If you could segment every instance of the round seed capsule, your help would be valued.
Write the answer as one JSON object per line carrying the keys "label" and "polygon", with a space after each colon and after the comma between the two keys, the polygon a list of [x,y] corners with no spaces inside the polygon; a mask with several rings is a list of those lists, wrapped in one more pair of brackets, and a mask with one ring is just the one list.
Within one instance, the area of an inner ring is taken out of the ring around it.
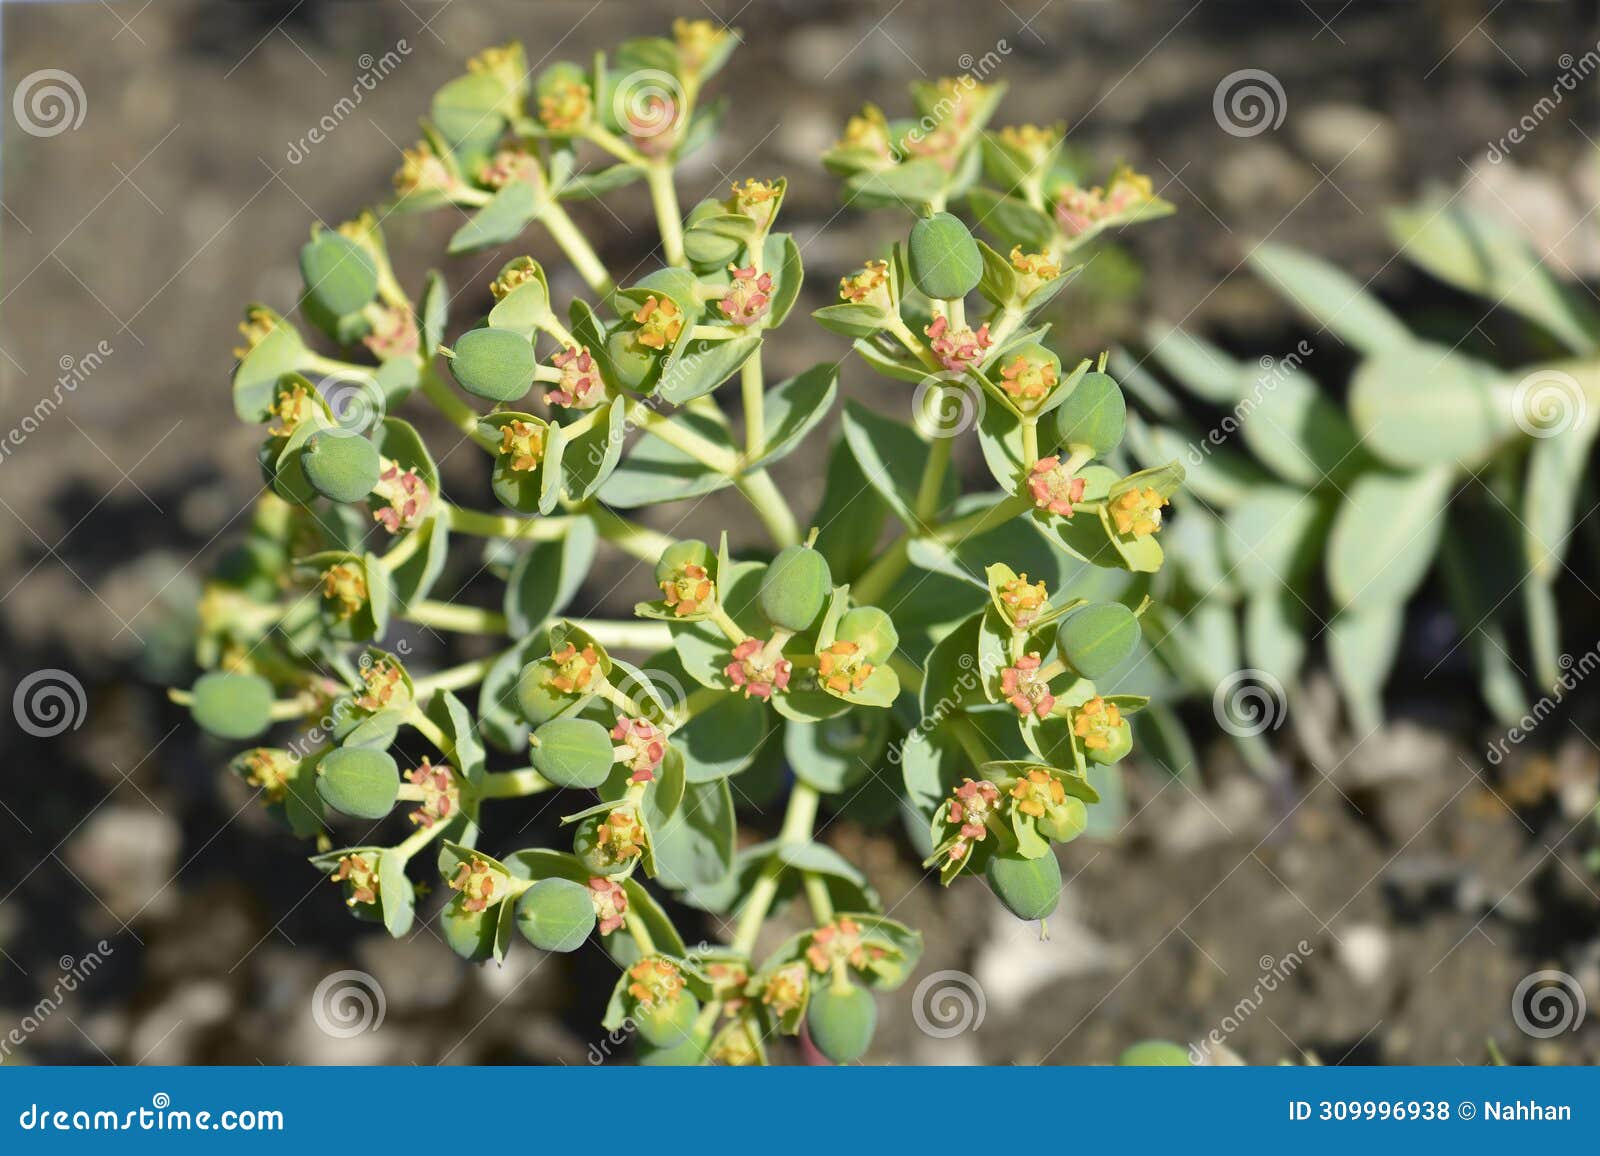
{"label": "round seed capsule", "polygon": [[1188,1052],[1180,1046],[1166,1041],[1150,1040],[1133,1044],[1121,1054],[1117,1062],[1119,1066],[1193,1066]]}
{"label": "round seed capsule", "polygon": [[822,610],[832,586],[831,572],[827,560],[817,551],[801,544],[783,549],[769,566],[763,576],[759,594],[760,606],[764,616],[773,626],[795,632],[807,629]]}
{"label": "round seed capsule", "polygon": [[218,672],[211,672],[200,677],[192,689],[191,714],[198,725],[208,732],[220,738],[238,740],[251,738],[265,731],[270,724],[274,692],[269,680],[256,675]]}
{"label": "round seed capsule", "polygon": [[609,777],[614,760],[612,739],[604,726],[592,720],[560,718],[544,723],[535,733],[530,754],[531,765],[542,775],[560,787],[587,789],[599,787]]}
{"label": "round seed capsule", "polygon": [[1034,859],[1025,859],[1015,855],[995,855],[989,862],[986,872],[987,881],[1004,906],[1020,919],[1032,921],[1045,918],[1053,912],[1058,904],[1062,883],[1059,865],[1053,854],[1046,854]]}
{"label": "round seed capsule", "polygon": [[532,344],[520,334],[509,330],[486,328],[471,330],[461,335],[454,346],[451,370],[456,379],[467,392],[491,401],[508,402],[520,399],[531,389],[537,362]]}
{"label": "round seed capsule", "polygon": [[384,817],[393,808],[399,790],[399,775],[395,760],[385,751],[373,748],[341,747],[330,752],[318,763],[316,785],[318,796],[331,807],[345,815],[372,820]]}
{"label": "round seed capsule", "polygon": [[824,1056],[836,1063],[848,1063],[860,1058],[868,1049],[875,1029],[876,1005],[870,992],[862,986],[837,987],[825,981],[813,992],[808,1005],[806,1019],[810,1040]]}
{"label": "round seed capsule", "polygon": [[586,941],[596,925],[596,915],[586,887],[571,880],[560,878],[547,878],[535,882],[519,899],[515,917],[518,928],[529,941],[543,950],[555,952],[569,952],[577,949]]}
{"label": "round seed capsule", "polygon": [[700,1010],[699,1000],[692,992],[682,991],[674,999],[650,1004],[641,1003],[636,1006],[634,1017],[643,1038],[656,1047],[672,1049],[692,1039],[693,1027]]}
{"label": "round seed capsule", "polygon": [[324,431],[313,435],[307,442],[300,456],[301,468],[313,488],[323,496],[335,502],[350,503],[366,497],[377,483],[381,469],[380,453],[368,439],[350,434],[338,434]]}
{"label": "round seed capsule", "polygon": [[918,289],[930,298],[952,300],[963,298],[977,286],[983,275],[983,260],[977,244],[964,223],[950,213],[939,213],[916,222],[910,235],[909,258],[911,276]]}

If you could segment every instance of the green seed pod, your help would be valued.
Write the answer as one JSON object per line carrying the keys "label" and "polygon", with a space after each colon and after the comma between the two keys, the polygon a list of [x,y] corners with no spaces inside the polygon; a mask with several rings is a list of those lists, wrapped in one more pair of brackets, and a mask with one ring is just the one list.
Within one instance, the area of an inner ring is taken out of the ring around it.
{"label": "green seed pod", "polygon": [[986,868],[987,881],[1004,906],[1021,920],[1042,920],[1056,910],[1062,886],[1060,867],[1054,855],[1048,853],[1034,859],[1025,859],[1013,854],[994,855]]}
{"label": "green seed pod", "polygon": [[1111,673],[1132,655],[1140,639],[1139,621],[1132,611],[1120,603],[1108,602],[1092,604],[1073,612],[1062,624],[1058,633],[1057,644],[1060,657],[1082,677],[1093,680],[1102,678]]}
{"label": "green seed pod", "polygon": [[684,237],[685,254],[691,265],[703,272],[723,269],[740,257],[744,242],[700,225],[712,217],[726,215],[727,209],[723,202],[708,199],[697,204],[688,215]]}
{"label": "green seed pod", "polygon": [[686,539],[674,543],[663,552],[654,569],[654,580],[657,585],[676,580],[687,565],[697,565],[708,568],[712,563],[712,552],[705,542],[693,539]]}
{"label": "green seed pod", "polygon": [[890,616],[878,607],[864,606],[852,609],[843,615],[837,627],[836,638],[857,643],[861,648],[865,660],[877,665],[885,664],[898,648],[898,633]]}
{"label": "green seed pod", "polygon": [[650,1004],[638,1003],[633,1014],[642,1037],[651,1044],[659,1048],[675,1049],[686,1042],[693,1042],[693,1028],[700,1011],[699,1001],[693,993],[683,990],[673,999]]}
{"label": "green seed pod", "polygon": [[373,820],[382,818],[390,812],[397,798],[400,780],[396,762],[386,751],[372,748],[340,747],[325,755],[317,767],[316,787],[319,797],[329,806],[343,814],[358,818]]}
{"label": "green seed pod", "polygon": [[876,1006],[870,990],[859,986],[838,986],[824,981],[811,995],[806,1014],[807,1027],[811,1041],[824,1056],[838,1064],[853,1062],[866,1053],[875,1030]]}
{"label": "green seed pod", "polygon": [[461,335],[454,346],[451,370],[456,379],[467,392],[494,402],[510,402],[523,398],[531,389],[537,361],[531,342],[519,333],[509,330],[486,328],[471,330]]}
{"label": "green seed pod", "polygon": [[378,276],[372,257],[360,246],[336,232],[323,232],[303,247],[300,254],[300,266],[308,301],[324,314],[335,319],[358,313],[377,296]]}
{"label": "green seed pod", "polygon": [[1193,1066],[1189,1053],[1179,1045],[1167,1041],[1149,1040],[1137,1043],[1126,1049],[1119,1057],[1117,1062],[1119,1066],[1157,1067],[1162,1066]]}
{"label": "green seed pod", "polygon": [[335,502],[346,503],[356,502],[367,496],[377,483],[381,469],[379,452],[367,438],[350,434],[322,431],[312,435],[301,452],[300,463],[306,478],[321,495]]}
{"label": "green seed pod", "polygon": [[762,613],[773,626],[795,632],[806,630],[821,611],[833,586],[829,565],[821,553],[807,546],[795,545],[783,549],[765,571],[760,587],[759,600]]}
{"label": "green seed pod", "polygon": [[515,917],[518,928],[531,943],[547,952],[573,952],[586,941],[596,926],[596,916],[587,887],[568,879],[553,877],[536,881],[518,900]]}
{"label": "green seed pod", "polygon": [[270,724],[274,693],[271,682],[259,675],[211,672],[200,677],[192,687],[191,715],[199,726],[217,737],[233,740],[249,739],[267,730]]}
{"label": "green seed pod", "polygon": [[639,346],[634,340],[631,332],[624,329],[609,335],[606,344],[607,353],[615,371],[619,384],[628,389],[640,390],[657,368],[657,358],[648,348]]}
{"label": "green seed pod", "polygon": [[1054,412],[1054,444],[1070,447],[1086,447],[1097,457],[1103,457],[1113,451],[1122,441],[1126,419],[1126,404],[1121,389],[1110,376],[1098,372],[1089,372],[1079,380]]}
{"label": "green seed pod", "polygon": [[609,777],[614,760],[612,739],[604,726],[592,720],[575,718],[557,718],[540,725],[531,739],[531,763],[540,774],[560,787],[588,789],[598,788]]}
{"label": "green seed pod", "polygon": [[918,221],[911,231],[909,245],[909,260],[911,276],[917,288],[929,298],[956,300],[964,297],[977,286],[983,276],[983,262],[981,252],[966,225],[953,215],[941,212]]}

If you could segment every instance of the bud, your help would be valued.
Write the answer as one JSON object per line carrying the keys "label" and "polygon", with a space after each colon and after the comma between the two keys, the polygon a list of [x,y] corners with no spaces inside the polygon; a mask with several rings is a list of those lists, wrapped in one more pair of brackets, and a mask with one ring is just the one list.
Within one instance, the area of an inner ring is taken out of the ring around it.
{"label": "bud", "polygon": [[535,946],[549,952],[571,952],[583,945],[596,927],[597,918],[588,887],[568,879],[554,877],[537,880],[518,899],[514,917],[519,930]]}
{"label": "bud", "polygon": [[832,587],[831,571],[825,556],[807,545],[793,545],[782,550],[764,572],[759,591],[759,603],[763,614],[773,626],[796,633],[809,628],[823,608]]}
{"label": "bud", "polygon": [[983,275],[983,260],[977,244],[965,224],[952,214],[941,212],[917,221],[910,234],[908,253],[911,278],[921,292],[932,299],[961,300],[977,286]]}
{"label": "bud", "polygon": [[853,1062],[866,1053],[875,1030],[876,1006],[871,994],[866,988],[844,981],[820,984],[811,996],[806,1015],[808,1034],[812,1042],[824,1056],[836,1063],[843,1064]]}
{"label": "bud", "polygon": [[1059,864],[1054,855],[1047,853],[1036,858],[1028,859],[1015,854],[999,854],[990,859],[985,871],[986,879],[994,893],[1004,906],[1020,919],[1031,921],[1044,919],[1052,913],[1058,905],[1062,883]]}

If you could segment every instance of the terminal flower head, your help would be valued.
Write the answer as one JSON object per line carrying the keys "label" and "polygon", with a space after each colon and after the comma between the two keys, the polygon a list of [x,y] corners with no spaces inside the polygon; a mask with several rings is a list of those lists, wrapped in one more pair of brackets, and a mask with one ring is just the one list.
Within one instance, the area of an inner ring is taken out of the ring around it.
{"label": "terminal flower head", "polygon": [[727,207],[732,214],[746,216],[755,222],[760,233],[766,231],[772,223],[783,190],[777,182],[747,178],[742,185],[734,181]]}
{"label": "terminal flower head", "polygon": [[[570,408],[583,409],[594,408],[604,397],[604,389],[598,366],[587,346],[566,348],[552,358],[552,365],[561,371],[561,379],[557,386],[547,392],[546,399],[549,403]],[[676,340],[676,330],[668,340]]]}
{"label": "terminal flower head", "polygon": [[725,675],[746,698],[771,699],[774,694],[787,691],[793,665],[779,653],[767,655],[764,642],[755,638],[748,638],[732,649],[732,661],[725,668]]}
{"label": "terminal flower head", "polygon": [[683,320],[681,310],[672,299],[651,294],[632,316],[639,327],[636,333],[636,340],[641,345],[659,351],[675,344],[682,330]]}
{"label": "terminal flower head", "polygon": [[373,713],[383,709],[405,707],[409,701],[409,692],[404,673],[397,664],[387,658],[378,658],[370,662],[362,661],[359,672],[365,689],[355,700],[356,705],[362,709]]}
{"label": "terminal flower head", "polygon": [[401,469],[398,463],[385,458],[377,483],[371,492],[380,501],[372,503],[374,519],[392,535],[415,526],[428,514],[432,501],[430,489],[414,468]]}
{"label": "terminal flower head", "polygon": [[574,642],[569,642],[550,654],[556,670],[548,676],[548,685],[565,694],[576,694],[585,692],[599,673],[599,655],[592,645],[587,645],[580,651]]}
{"label": "terminal flower head", "polygon": [[619,719],[609,734],[619,745],[628,748],[631,754],[623,756],[622,760],[632,771],[631,782],[651,782],[667,751],[666,737],[655,725],[644,719],[624,717]]}
{"label": "terminal flower head", "polygon": [[1024,717],[1035,716],[1041,719],[1049,716],[1056,702],[1048,684],[1048,679],[1041,676],[1042,660],[1038,652],[1031,652],[1001,670],[1001,691],[1006,700]]}
{"label": "terminal flower head", "polygon": [[1000,386],[1024,412],[1032,409],[1045,399],[1059,382],[1056,363],[1048,357],[1020,353],[1001,368]]}
{"label": "terminal flower head", "polygon": [[499,883],[498,874],[486,860],[474,855],[470,860],[460,863],[455,874],[449,881],[449,887],[460,894],[462,907],[469,912],[482,912],[495,900]]}
{"label": "terminal flower head", "polygon": [[605,876],[593,876],[588,881],[588,890],[602,936],[607,935],[624,925],[628,908],[627,894],[621,884]]}
{"label": "terminal flower head", "polygon": [[998,586],[997,595],[1007,615],[1015,626],[1022,628],[1027,626],[1048,603],[1047,585],[1042,581],[1029,584],[1026,572]]}
{"label": "terminal flower head", "polygon": [[539,121],[550,131],[559,135],[581,131],[591,117],[593,111],[590,87],[585,81],[572,77],[552,84],[538,99]]}
{"label": "terminal flower head", "polygon": [[1126,725],[1116,704],[1108,703],[1103,697],[1097,696],[1076,709],[1072,732],[1082,741],[1083,747],[1089,751],[1107,750],[1116,740],[1116,732]]}
{"label": "terminal flower head", "polygon": [[869,260],[859,273],[840,279],[840,299],[848,303],[868,305],[887,313],[893,312],[894,308],[888,274],[888,265],[886,260]]}
{"label": "terminal flower head", "polygon": [[1161,510],[1169,503],[1158,491],[1150,487],[1125,490],[1110,502],[1110,512],[1119,533],[1124,535],[1145,536],[1154,534],[1160,529],[1162,522]]}
{"label": "terminal flower head", "polygon": [[393,185],[397,194],[403,196],[433,192],[450,193],[458,186],[458,179],[428,141],[418,141],[414,146],[402,150],[402,164],[393,177]]}
{"label": "terminal flower head", "polygon": [[436,824],[453,818],[459,810],[459,788],[452,768],[446,764],[435,765],[425,757],[418,766],[405,772],[406,780],[421,790],[423,797],[418,807],[410,813],[409,818],[418,828],[430,828]]}
{"label": "terminal flower head", "polygon": [[1029,474],[1028,487],[1036,508],[1061,516],[1071,517],[1075,503],[1082,500],[1086,484],[1084,478],[1068,473],[1059,457],[1054,455],[1037,460]]}
{"label": "terminal flower head", "polygon": [[764,317],[770,309],[773,281],[770,273],[758,272],[754,265],[742,268],[730,265],[729,269],[733,278],[727,293],[719,303],[719,309],[729,321],[736,325],[745,326],[753,325]]}
{"label": "terminal flower head", "polygon": [[995,784],[986,780],[975,781],[967,777],[952,793],[947,802],[945,818],[947,823],[956,827],[957,831],[946,852],[947,862],[954,863],[964,860],[970,853],[972,845],[986,838],[988,820],[1000,805],[1001,795]]}
{"label": "terminal flower head", "polygon": [[343,621],[353,617],[367,604],[369,593],[365,573],[360,565],[342,561],[331,566],[322,573],[322,594],[325,601],[330,603],[336,616]]}
{"label": "terminal flower head", "polygon": [[817,677],[824,687],[840,695],[861,690],[874,670],[873,664],[866,660],[866,655],[859,643],[841,639],[819,652]]}
{"label": "terminal flower head", "polygon": [[953,373],[961,373],[979,361],[984,353],[992,344],[988,324],[984,323],[975,331],[969,327],[954,328],[945,316],[941,315],[925,328],[934,355],[945,369]]}
{"label": "terminal flower head", "polygon": [[329,876],[333,882],[343,885],[347,894],[346,902],[349,907],[378,903],[379,891],[378,870],[376,864],[360,853],[349,853],[340,858],[336,870]]}
{"label": "terminal flower head", "polygon": [[544,429],[539,425],[520,419],[513,419],[501,427],[501,440],[498,453],[506,460],[507,467],[514,472],[530,472],[536,469],[542,460],[544,451]]}

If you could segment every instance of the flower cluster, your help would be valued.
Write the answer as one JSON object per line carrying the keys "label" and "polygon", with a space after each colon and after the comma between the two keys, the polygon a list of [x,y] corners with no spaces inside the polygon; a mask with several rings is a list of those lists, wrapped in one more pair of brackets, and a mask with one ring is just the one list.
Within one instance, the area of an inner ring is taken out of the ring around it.
{"label": "flower cluster", "polygon": [[[172,696],[217,737],[247,745],[275,728],[299,730],[284,746],[249,746],[231,766],[271,813],[321,850],[313,859],[356,915],[407,936],[432,875],[444,941],[466,960],[501,962],[519,937],[546,953],[600,944],[620,972],[603,1022],[637,1025],[640,1058],[650,1063],[760,1063],[800,1032],[828,1058],[849,1062],[871,1047],[877,993],[904,983],[921,953],[920,934],[888,917],[868,880],[813,833],[822,795],[842,807],[871,779],[928,822],[942,878],[977,870],[1021,918],[1044,918],[1061,885],[1050,846],[1077,836],[1097,795],[1088,774],[1127,755],[1140,697],[1105,690],[1143,642],[1133,595],[1073,600],[1061,588],[1083,561],[1134,575],[1160,566],[1163,513],[1183,478],[1176,466],[1121,472],[1122,396],[1102,357],[1067,365],[1047,345],[1046,307],[1070,282],[1075,253],[1098,230],[1161,212],[1148,184],[1126,172],[1087,192],[1065,182],[1059,128],[988,129],[1003,88],[964,77],[915,86],[916,121],[862,109],[823,160],[862,205],[901,204],[916,216],[904,242],[863,257],[815,321],[855,340],[857,353],[887,384],[881,406],[846,405],[815,507],[769,472],[828,422],[840,389],[832,361],[769,384],[764,347],[791,316],[805,277],[799,245],[785,229],[786,179],[752,173],[692,205],[679,205],[677,167],[714,136],[725,106],[700,99],[740,39],[711,20],[685,20],[588,62],[531,60],[515,43],[483,51],[439,91],[394,180],[393,212],[436,212],[453,226],[450,254],[509,248],[493,279],[456,294],[437,273],[412,286],[395,271],[376,211],[312,233],[298,254],[304,287],[297,318],[249,305],[232,386],[238,417],[257,426],[266,496],[200,599],[199,678]],[[662,265],[621,282],[566,208],[636,182],[650,196]],[[913,396],[950,388],[981,394],[988,410],[976,432],[993,485],[961,496],[949,438],[899,417]],[[738,527],[696,537],[648,528],[634,510],[717,495],[746,504],[766,541]],[[501,801],[550,794],[562,835],[545,845],[492,848],[484,812]],[[399,627],[487,637],[439,667],[416,666]],[[740,836],[738,802],[789,781],[770,839]],[[652,571],[631,618],[591,613],[627,576],[618,556]],[[671,912],[713,912],[733,936],[692,948]],[[520,251],[528,230],[544,231],[578,276],[569,283]],[[803,897],[797,932],[763,953],[763,929],[778,904]],[[313,381],[348,383],[370,406],[358,430]],[[930,598],[915,567],[968,579]],[[454,434],[431,447],[412,405]],[[974,574],[968,539],[999,560]],[[993,222],[981,241],[956,212]]]}

